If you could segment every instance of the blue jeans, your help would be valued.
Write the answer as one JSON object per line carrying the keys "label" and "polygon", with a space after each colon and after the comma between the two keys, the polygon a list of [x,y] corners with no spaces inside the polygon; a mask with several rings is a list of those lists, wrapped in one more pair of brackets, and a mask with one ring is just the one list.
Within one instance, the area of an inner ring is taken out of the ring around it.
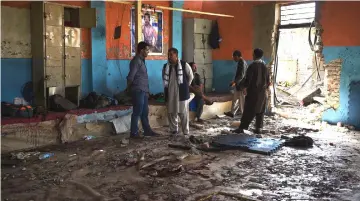
{"label": "blue jeans", "polygon": [[138,135],[138,122],[140,117],[142,125],[143,128],[145,133],[151,133],[151,129],[149,123],[148,115],[149,111],[148,104],[148,100],[147,93],[143,91],[139,90],[135,90],[131,92],[132,94],[132,98],[133,112],[131,118],[131,135]]}

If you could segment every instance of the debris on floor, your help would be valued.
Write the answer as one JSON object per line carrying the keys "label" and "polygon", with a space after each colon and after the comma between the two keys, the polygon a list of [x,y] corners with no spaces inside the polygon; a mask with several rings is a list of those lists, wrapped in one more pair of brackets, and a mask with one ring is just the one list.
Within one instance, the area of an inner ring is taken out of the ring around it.
{"label": "debris on floor", "polygon": [[[164,201],[171,200],[182,201],[205,200],[223,201],[242,200],[260,200],[264,201],[277,200],[359,200],[360,194],[360,148],[360,133],[352,130],[347,125],[333,126],[321,122],[316,113],[317,104],[312,104],[306,107],[298,107],[288,106],[276,109],[292,118],[285,118],[277,113],[273,116],[266,116],[262,136],[253,134],[249,131],[245,134],[230,134],[232,122],[240,121],[239,117],[231,118],[225,116],[208,120],[200,128],[190,127],[190,136],[164,134],[158,137],[145,138],[141,140],[132,140],[125,134],[93,138],[87,141],[82,140],[71,143],[28,150],[2,156],[2,198],[9,201],[26,200],[49,200],[53,201],[68,200],[116,200],[120,201],[133,200],[144,201],[149,200]],[[156,129],[160,133],[167,133],[168,127]],[[272,153],[271,156],[249,152]],[[39,160],[39,156],[47,158],[46,160]]]}

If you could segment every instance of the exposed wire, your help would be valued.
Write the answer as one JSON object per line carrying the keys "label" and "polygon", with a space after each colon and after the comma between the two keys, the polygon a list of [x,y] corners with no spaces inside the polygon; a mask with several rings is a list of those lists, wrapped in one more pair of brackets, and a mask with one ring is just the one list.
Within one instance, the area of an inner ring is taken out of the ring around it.
{"label": "exposed wire", "polygon": [[318,33],[315,33],[314,40],[314,42],[312,42],[311,37],[311,32],[314,24],[315,27],[316,22],[317,21],[313,20],[310,25],[309,30],[308,39],[311,50],[314,52],[315,62],[315,66],[317,70],[318,80],[321,80],[319,65],[318,64],[317,59],[315,46],[318,39],[317,34]]}

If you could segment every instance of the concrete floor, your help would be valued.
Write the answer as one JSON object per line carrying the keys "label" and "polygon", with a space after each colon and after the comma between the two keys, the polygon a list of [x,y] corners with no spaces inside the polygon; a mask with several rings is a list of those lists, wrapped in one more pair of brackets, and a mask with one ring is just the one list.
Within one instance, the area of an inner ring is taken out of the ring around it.
{"label": "concrete floor", "polygon": [[[168,148],[168,143],[173,140],[178,142],[185,139],[180,138],[176,139],[170,138],[166,132],[167,128],[161,128],[157,130],[164,135],[160,137],[128,141],[122,136],[105,137],[58,146],[46,147],[35,151],[55,153],[54,157],[39,161],[38,156],[31,156],[23,160],[2,158],[2,200],[14,201],[27,200],[55,201],[60,200],[142,200],[163,201],[202,200],[240,200],[227,195],[210,195],[219,191],[245,196],[260,200],[360,200],[360,141],[360,133],[344,128],[322,124],[314,118],[310,118],[311,107],[307,107],[306,111],[296,113],[288,108],[284,111],[298,118],[267,117],[264,137],[278,137],[302,132],[305,130],[297,127],[318,128],[320,132],[306,134],[315,140],[315,147],[308,149],[298,149],[283,147],[277,152],[270,156],[248,153],[236,150],[212,153],[198,152],[194,150],[186,151]],[[226,133],[233,121],[227,118],[211,119],[203,128],[192,128],[192,134],[199,136],[208,136]],[[200,199],[205,197],[209,199]]]}

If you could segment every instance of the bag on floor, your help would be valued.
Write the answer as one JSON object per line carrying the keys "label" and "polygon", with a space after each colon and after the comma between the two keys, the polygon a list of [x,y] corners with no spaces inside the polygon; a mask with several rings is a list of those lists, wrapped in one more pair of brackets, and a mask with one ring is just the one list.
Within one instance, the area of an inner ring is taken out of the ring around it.
{"label": "bag on floor", "polygon": [[2,116],[7,117],[24,117],[29,118],[33,117],[34,113],[34,111],[32,107],[27,105],[17,105],[9,103],[3,102],[2,103],[1,108],[2,112]]}
{"label": "bag on floor", "polygon": [[100,95],[95,92],[90,92],[87,97],[82,100],[81,101],[80,107],[85,108],[94,109],[103,108],[112,105],[116,105],[117,103],[118,102],[113,99],[104,95]]}
{"label": "bag on floor", "polygon": [[77,105],[76,105],[72,102],[61,96],[61,95],[56,94],[49,97],[49,106],[50,110],[59,112],[63,112],[73,110],[77,108]]}

